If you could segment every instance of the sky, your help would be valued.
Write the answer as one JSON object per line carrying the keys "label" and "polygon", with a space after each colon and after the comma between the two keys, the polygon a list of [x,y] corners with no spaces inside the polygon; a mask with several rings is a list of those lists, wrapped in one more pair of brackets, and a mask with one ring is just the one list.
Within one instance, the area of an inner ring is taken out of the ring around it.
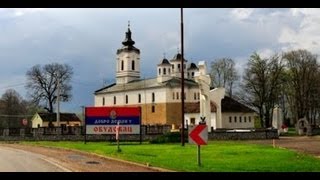
{"label": "sky", "polygon": [[[135,47],[139,48],[141,53],[141,78],[156,77],[156,65],[165,57],[170,60],[180,49],[180,8],[158,9],[154,8],[150,9],[112,9],[104,8],[92,9],[86,8],[82,9],[54,8],[0,8],[0,96],[9,88],[16,90],[22,96],[27,99],[26,80],[26,72],[33,66],[38,64],[43,65],[55,62],[69,64],[73,69],[74,74],[71,82],[73,87],[72,92],[73,96],[72,101],[61,103],[61,112],[81,112],[81,106],[94,106],[94,91],[99,89],[108,84],[115,82],[116,50],[121,48],[127,29],[129,20],[132,33],[132,39],[136,42]],[[282,8],[278,9],[224,8],[197,9],[188,8],[184,10],[184,45],[185,58],[190,62],[197,62],[204,59],[208,64],[215,59],[225,57],[234,59],[237,69],[241,74],[248,59],[253,52],[257,52],[264,58],[280,52],[302,48],[318,55],[320,51],[320,9],[306,9],[300,8],[286,9]]]}

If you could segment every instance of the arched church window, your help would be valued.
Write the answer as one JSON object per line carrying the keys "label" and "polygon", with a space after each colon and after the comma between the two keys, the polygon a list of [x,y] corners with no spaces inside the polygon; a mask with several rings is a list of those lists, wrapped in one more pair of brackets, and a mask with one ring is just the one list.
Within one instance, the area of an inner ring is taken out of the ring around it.
{"label": "arched church window", "polygon": [[159,68],[159,75],[161,75],[161,68]]}
{"label": "arched church window", "polygon": [[136,61],[132,60],[132,70],[135,70],[135,62]]}
{"label": "arched church window", "polygon": [[121,70],[124,70],[124,61],[122,59],[121,64]]}
{"label": "arched church window", "polygon": [[166,75],[166,68],[163,69],[163,74]]}
{"label": "arched church window", "polygon": [[152,93],[152,102],[155,102],[155,93]]}
{"label": "arched church window", "polygon": [[126,95],[126,104],[128,104],[128,95]]}

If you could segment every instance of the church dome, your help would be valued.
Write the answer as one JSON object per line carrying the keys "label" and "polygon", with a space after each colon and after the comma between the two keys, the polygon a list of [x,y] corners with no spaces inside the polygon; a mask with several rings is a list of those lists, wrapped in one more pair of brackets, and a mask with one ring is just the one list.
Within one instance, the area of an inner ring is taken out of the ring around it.
{"label": "church dome", "polygon": [[188,69],[189,70],[194,69],[198,70],[198,68],[195,63],[191,63]]}
{"label": "church dome", "polygon": [[157,65],[171,65],[169,61],[165,58],[161,61],[161,63]]}
{"label": "church dome", "polygon": [[[182,57],[183,56],[179,53],[177,53],[173,58],[173,59],[169,61],[181,61]],[[187,61],[184,57],[184,61],[187,62]]]}

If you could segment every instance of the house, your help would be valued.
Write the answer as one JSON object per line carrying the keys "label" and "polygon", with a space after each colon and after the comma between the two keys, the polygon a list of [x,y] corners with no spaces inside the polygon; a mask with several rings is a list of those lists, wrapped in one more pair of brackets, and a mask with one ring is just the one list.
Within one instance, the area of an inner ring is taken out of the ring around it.
{"label": "house", "polygon": [[[53,127],[57,127],[56,116],[58,114],[54,113],[37,113],[32,117],[31,121],[32,123],[32,128],[45,127],[49,127],[49,123],[50,125],[52,122]],[[75,113],[60,113],[60,125],[71,126],[81,126],[81,121],[77,116]]]}
{"label": "house", "polygon": [[222,127],[225,128],[254,128],[254,120],[257,115],[256,111],[255,111],[241,103],[227,96],[225,96],[223,100],[222,98],[221,104],[222,108]]}
{"label": "house", "polygon": [[[231,129],[238,128],[254,128],[254,119],[257,115],[255,111],[239,102],[227,96],[225,96],[221,101],[221,107],[222,115],[221,128]],[[199,102],[195,103],[186,103],[185,106],[185,124],[192,125],[199,124],[200,120],[200,109]],[[211,124],[215,124],[216,119],[216,113],[217,109],[214,103],[215,102],[211,102]]]}

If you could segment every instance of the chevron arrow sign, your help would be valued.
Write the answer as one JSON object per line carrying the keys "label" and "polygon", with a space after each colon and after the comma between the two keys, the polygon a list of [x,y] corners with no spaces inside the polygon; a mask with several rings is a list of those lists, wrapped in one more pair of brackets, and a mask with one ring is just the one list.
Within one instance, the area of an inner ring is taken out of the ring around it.
{"label": "chevron arrow sign", "polygon": [[189,143],[200,145],[207,145],[208,137],[208,130],[207,125],[198,125],[189,129]]}

